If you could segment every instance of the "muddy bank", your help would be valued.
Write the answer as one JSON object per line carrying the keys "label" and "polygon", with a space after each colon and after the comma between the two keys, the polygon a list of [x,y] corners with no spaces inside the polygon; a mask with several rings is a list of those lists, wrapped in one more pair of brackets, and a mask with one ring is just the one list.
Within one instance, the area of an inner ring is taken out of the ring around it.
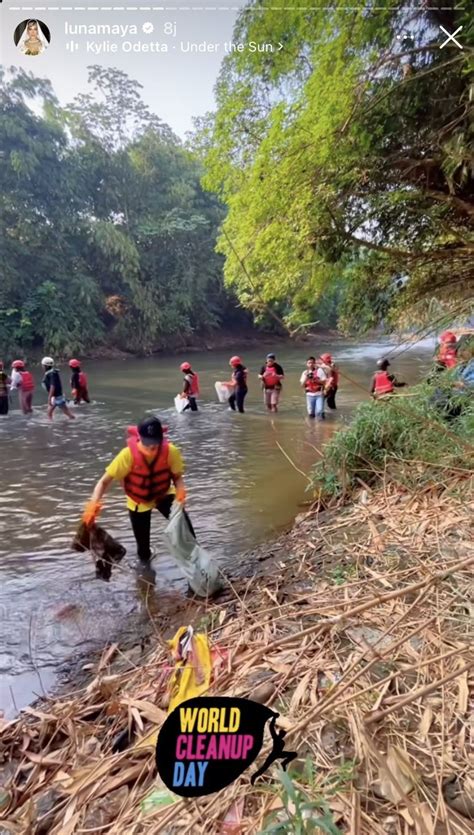
{"label": "muddy bank", "polygon": [[[225,350],[234,351],[261,347],[275,348],[290,344],[312,344],[315,340],[329,341],[333,343],[339,340],[349,344],[357,340],[344,337],[336,330],[326,329],[316,330],[310,334],[297,334],[293,337],[268,331],[238,329],[234,331],[218,331],[201,334],[194,334],[190,341],[178,339],[174,341],[168,340],[166,345],[161,345],[145,353],[131,351],[112,345],[97,346],[85,351],[80,355],[83,360],[124,359],[157,356],[172,356],[186,352],[190,354],[205,351],[218,351]],[[44,354],[44,349],[41,351],[35,350],[24,352],[30,362],[39,362]],[[57,362],[67,362],[69,356],[56,356]],[[382,339],[381,334],[371,334],[374,341]]]}

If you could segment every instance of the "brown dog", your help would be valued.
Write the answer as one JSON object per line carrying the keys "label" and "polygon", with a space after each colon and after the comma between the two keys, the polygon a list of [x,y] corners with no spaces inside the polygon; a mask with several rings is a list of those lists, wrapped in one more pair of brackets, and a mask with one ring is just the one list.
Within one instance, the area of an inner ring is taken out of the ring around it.
{"label": "brown dog", "polygon": [[79,525],[72,543],[73,550],[81,552],[88,550],[93,554],[95,560],[96,576],[107,581],[110,579],[113,565],[119,563],[123,558],[126,552],[126,548],[116,540],[101,527],[94,524],[89,527],[82,522]]}

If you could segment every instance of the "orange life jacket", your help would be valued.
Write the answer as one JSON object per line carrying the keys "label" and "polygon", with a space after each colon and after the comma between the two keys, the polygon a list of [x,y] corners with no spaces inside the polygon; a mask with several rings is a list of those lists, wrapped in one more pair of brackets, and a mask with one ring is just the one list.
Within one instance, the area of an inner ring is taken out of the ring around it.
{"label": "orange life jacket", "polygon": [[158,452],[154,459],[148,460],[138,448],[139,435],[136,427],[129,427],[128,432],[128,438],[127,445],[132,453],[133,461],[133,468],[124,480],[123,485],[126,495],[138,504],[157,502],[166,495],[171,484],[171,471],[168,464],[169,446],[167,439],[163,438]]}
{"label": "orange life jacket", "polygon": [[88,380],[87,375],[85,372],[81,371],[79,374],[79,385],[81,389],[83,389],[87,390],[88,386]]}
{"label": "orange life jacket", "polygon": [[441,344],[438,356],[438,361],[443,364],[447,368],[452,368],[456,366],[457,362],[457,348],[449,344]]}
{"label": "orange life jacket", "polygon": [[21,388],[23,392],[30,392],[34,390],[35,386],[34,379],[30,371],[26,371],[20,372],[21,378]]}
{"label": "orange life jacket", "polygon": [[280,378],[276,371],[274,367],[270,366],[265,369],[263,376],[263,380],[265,388],[272,388],[280,384]]}
{"label": "orange life jacket", "polygon": [[185,378],[188,382],[190,387],[188,391],[188,395],[194,397],[198,396],[200,392],[199,383],[199,375],[195,372],[191,373],[193,374],[188,373]]}
{"label": "orange life jacket", "polygon": [[320,380],[317,374],[317,369],[312,370],[312,377],[310,378],[306,377],[305,384],[305,388],[306,392],[311,393],[317,393],[321,391],[324,385],[324,381]]}
{"label": "orange life jacket", "polygon": [[394,385],[392,380],[390,380],[387,370],[376,371],[374,377],[374,394],[381,394],[392,393],[394,390]]}

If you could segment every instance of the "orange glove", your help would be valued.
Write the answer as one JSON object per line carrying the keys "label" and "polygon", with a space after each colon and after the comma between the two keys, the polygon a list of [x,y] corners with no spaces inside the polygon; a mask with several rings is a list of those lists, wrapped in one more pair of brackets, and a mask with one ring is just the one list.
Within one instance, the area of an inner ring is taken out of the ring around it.
{"label": "orange glove", "polygon": [[100,514],[102,507],[102,503],[92,500],[86,504],[84,512],[82,516],[82,520],[87,527],[91,527],[95,522],[97,518]]}
{"label": "orange glove", "polygon": [[184,487],[178,487],[176,490],[176,498],[179,503],[183,505],[185,504],[187,495],[186,491]]}

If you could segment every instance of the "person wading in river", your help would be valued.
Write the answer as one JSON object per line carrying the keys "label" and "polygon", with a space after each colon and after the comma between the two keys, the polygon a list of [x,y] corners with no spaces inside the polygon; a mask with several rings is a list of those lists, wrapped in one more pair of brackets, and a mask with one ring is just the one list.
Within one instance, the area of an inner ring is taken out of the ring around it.
{"label": "person wading in river", "polygon": [[378,369],[375,373],[372,380],[371,393],[375,398],[377,398],[383,395],[392,394],[396,388],[403,387],[407,384],[404,382],[399,382],[394,375],[389,373],[387,369],[390,367],[390,362],[386,359],[379,359],[377,362]]}
{"label": "person wading in river", "polygon": [[9,399],[8,386],[10,381],[8,376],[4,369],[4,365],[2,361],[0,361],[0,415],[7,415],[9,410]]}
{"label": "person wading in river", "polygon": [[268,353],[266,360],[266,364],[260,369],[259,378],[262,382],[264,398],[264,403],[268,411],[277,412],[282,386],[282,381],[284,377],[284,371],[281,365],[276,362],[276,358],[274,353]]}
{"label": "person wading in river", "polygon": [[324,390],[328,380],[328,376],[321,367],[316,367],[316,360],[314,356],[310,356],[307,360],[306,365],[306,369],[301,376],[300,383],[306,394],[307,411],[310,418],[317,417],[319,421],[325,419],[324,408],[325,399]]}
{"label": "person wading in river", "polygon": [[32,405],[33,394],[35,387],[35,382],[31,373],[27,371],[23,360],[15,360],[12,364],[11,387],[11,391],[19,390],[19,401],[23,414],[32,414],[33,410]]}
{"label": "person wading in river", "polygon": [[339,374],[337,367],[333,361],[331,354],[325,353],[320,356],[321,368],[327,376],[327,381],[325,385],[325,394],[327,407],[332,410],[336,410],[336,403],[335,398],[338,390]]}
{"label": "person wading in river", "polygon": [[236,406],[239,413],[244,413],[244,402],[248,391],[247,382],[247,375],[248,373],[239,356],[236,355],[230,358],[229,365],[233,368],[232,379],[224,384],[233,391],[228,398],[229,407],[232,411],[236,411]]}
{"label": "person wading in river", "polygon": [[71,389],[75,404],[78,405],[83,401],[90,404],[90,400],[88,390],[88,381],[87,376],[84,371],[81,370],[81,364],[79,360],[73,358],[69,362],[69,366],[71,369]]}
{"label": "person wading in river", "polygon": [[191,410],[192,411],[198,411],[197,400],[196,400],[199,393],[199,375],[193,370],[189,362],[183,362],[180,367],[180,370],[184,373],[183,384],[183,389],[181,395],[181,397],[188,399],[188,404],[183,411]]}
{"label": "person wading in river", "polygon": [[70,419],[74,419],[75,417],[68,407],[66,399],[63,393],[62,382],[58,369],[54,368],[54,360],[50,357],[44,357],[41,364],[45,373],[43,379],[42,384],[48,395],[48,403],[47,414],[49,419],[52,420],[56,408],[60,408],[63,413]]}
{"label": "person wading in river", "polygon": [[[137,547],[139,568],[144,569],[148,579],[154,581],[155,575],[150,568],[151,553],[150,542],[151,520],[152,510],[157,509],[165,518],[169,517],[174,498],[184,506],[186,499],[186,491],[183,477],[184,465],[180,450],[166,439],[161,421],[155,417],[147,417],[138,426],[129,428],[127,445],[106,468],[105,473],[97,483],[83,514],[83,522],[90,527],[100,514],[103,496],[115,479],[121,483],[125,493],[130,520]],[[194,533],[189,516],[185,513],[190,529]]]}

